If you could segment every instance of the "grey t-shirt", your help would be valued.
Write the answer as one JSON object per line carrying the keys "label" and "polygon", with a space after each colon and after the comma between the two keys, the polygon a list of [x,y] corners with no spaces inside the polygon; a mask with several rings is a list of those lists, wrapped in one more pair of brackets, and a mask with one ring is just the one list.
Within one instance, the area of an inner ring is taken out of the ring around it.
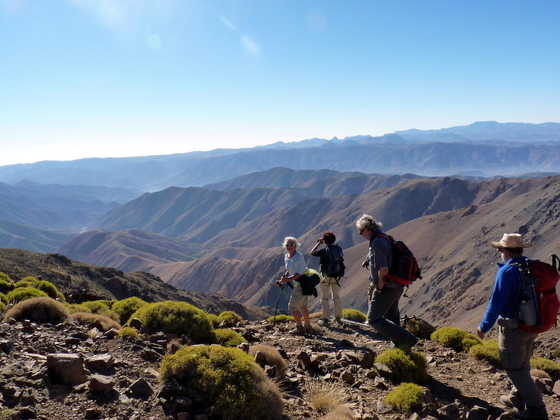
{"label": "grey t-shirt", "polygon": [[[378,270],[383,267],[391,268],[392,259],[392,247],[390,241],[383,237],[377,236],[370,241],[369,246],[369,251],[368,255],[370,272],[369,281],[374,284],[377,284],[378,280]],[[395,287],[400,285],[391,282],[386,283],[386,287]]]}

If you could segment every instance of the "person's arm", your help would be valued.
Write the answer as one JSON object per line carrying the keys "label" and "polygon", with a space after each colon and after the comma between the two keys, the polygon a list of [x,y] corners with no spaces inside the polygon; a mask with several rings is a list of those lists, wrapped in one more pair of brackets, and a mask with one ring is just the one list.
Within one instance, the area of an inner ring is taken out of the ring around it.
{"label": "person's arm", "polygon": [[507,304],[513,300],[517,294],[517,288],[519,285],[517,270],[513,267],[508,267],[498,271],[492,295],[490,299],[484,316],[477,331],[477,335],[482,338],[494,325],[498,317],[503,311]]}
{"label": "person's arm", "polygon": [[389,269],[389,256],[391,244],[385,239],[376,239],[373,243],[374,252],[373,253],[373,257],[374,261],[370,265],[370,269],[373,275],[373,270],[376,270],[377,277],[378,281],[377,283],[377,287],[380,291],[385,285],[385,277],[387,276]]}
{"label": "person's arm", "polygon": [[324,243],[323,239],[319,239],[311,250],[310,253],[310,254],[314,256],[319,256],[314,252],[316,252],[319,246]]}

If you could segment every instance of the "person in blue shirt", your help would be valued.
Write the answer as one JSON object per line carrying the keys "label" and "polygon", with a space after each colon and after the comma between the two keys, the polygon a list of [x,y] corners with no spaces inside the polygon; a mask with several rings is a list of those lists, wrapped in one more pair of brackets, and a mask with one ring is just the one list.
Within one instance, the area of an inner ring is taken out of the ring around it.
{"label": "person in blue shirt", "polygon": [[532,245],[524,242],[520,234],[504,234],[500,241],[490,243],[500,254],[502,262],[496,276],[493,292],[488,304],[486,312],[477,330],[477,334],[482,340],[497,321],[498,325],[500,360],[514,386],[511,394],[501,396],[500,400],[504,405],[513,408],[516,418],[527,420],[548,420],[548,416],[542,395],[530,374],[530,361],[533,351],[533,346],[537,334],[527,332],[519,328],[519,310],[521,298],[521,277],[517,264],[527,263],[527,259],[523,255],[523,249]]}

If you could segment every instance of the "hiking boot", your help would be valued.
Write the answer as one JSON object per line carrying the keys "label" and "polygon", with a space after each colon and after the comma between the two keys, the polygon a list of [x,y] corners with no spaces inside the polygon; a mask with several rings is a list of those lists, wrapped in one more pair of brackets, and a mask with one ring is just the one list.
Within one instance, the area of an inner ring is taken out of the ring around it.
{"label": "hiking boot", "polygon": [[520,411],[523,411],[525,407],[524,401],[523,400],[518,392],[514,391],[507,395],[503,395],[499,397],[500,402],[505,406],[509,408],[515,408]]}
{"label": "hiking boot", "polygon": [[540,407],[527,407],[527,409],[515,414],[515,419],[526,420],[549,420],[549,419],[545,405]]}

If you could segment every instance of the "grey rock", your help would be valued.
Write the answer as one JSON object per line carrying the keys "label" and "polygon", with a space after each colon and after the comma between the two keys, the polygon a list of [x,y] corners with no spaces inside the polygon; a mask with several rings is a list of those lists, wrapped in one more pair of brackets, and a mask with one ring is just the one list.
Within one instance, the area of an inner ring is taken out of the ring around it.
{"label": "grey rock", "polygon": [[145,399],[149,398],[154,392],[152,386],[145,380],[142,378],[134,382],[130,386],[126,392],[127,395],[134,398]]}
{"label": "grey rock", "polygon": [[114,390],[115,381],[110,377],[96,374],[91,376],[89,383],[89,391],[96,393],[108,393]]}
{"label": "grey rock", "polygon": [[95,355],[85,360],[86,367],[91,370],[97,372],[104,372],[112,368],[114,363],[113,357],[110,354],[106,353],[104,354]]}
{"label": "grey rock", "polygon": [[49,374],[53,382],[61,383],[63,384],[72,386],[80,384],[88,380],[86,374],[84,367],[84,360],[79,354],[52,353],[47,356],[47,366]]}
{"label": "grey rock", "polygon": [[489,413],[487,409],[479,406],[475,406],[470,410],[468,411],[466,416],[466,420],[487,420]]}
{"label": "grey rock", "polygon": [[99,419],[103,417],[101,410],[100,410],[97,408],[87,408],[85,412],[85,419],[90,420],[94,420]]}

